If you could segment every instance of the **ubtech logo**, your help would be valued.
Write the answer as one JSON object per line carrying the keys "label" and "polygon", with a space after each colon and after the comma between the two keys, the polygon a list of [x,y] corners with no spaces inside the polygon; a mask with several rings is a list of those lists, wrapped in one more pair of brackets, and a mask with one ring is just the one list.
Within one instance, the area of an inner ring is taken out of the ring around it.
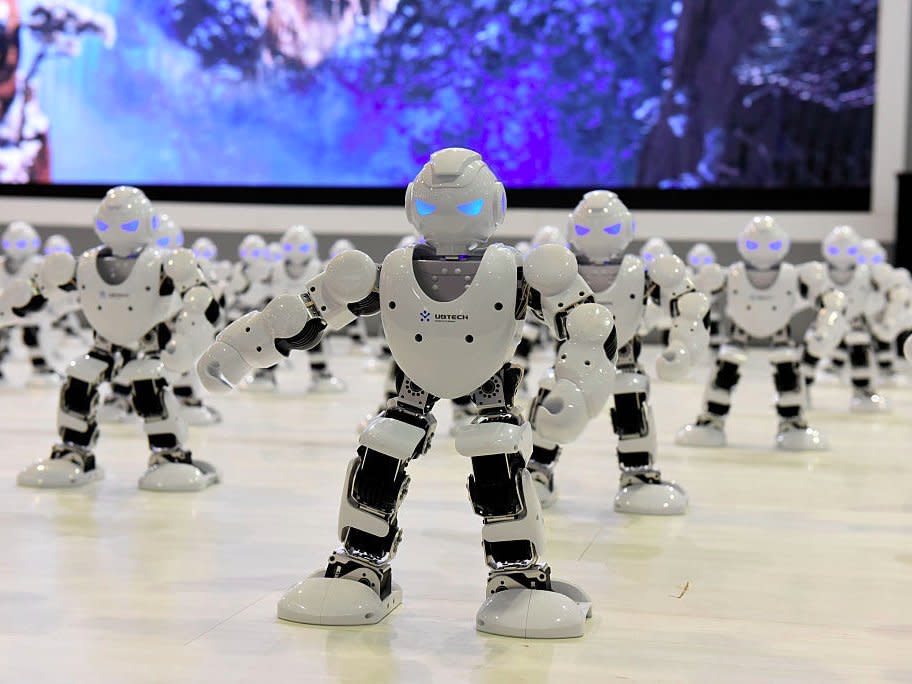
{"label": "ubtech logo", "polygon": [[419,313],[419,320],[422,322],[428,322],[431,317],[431,313],[426,310],[424,310]]}
{"label": "ubtech logo", "polygon": [[[469,320],[469,315],[464,313],[456,314],[442,314],[438,313],[433,315],[433,322],[446,322],[465,321]],[[419,314],[419,322],[430,322],[432,319],[432,314],[426,310],[422,310]]]}

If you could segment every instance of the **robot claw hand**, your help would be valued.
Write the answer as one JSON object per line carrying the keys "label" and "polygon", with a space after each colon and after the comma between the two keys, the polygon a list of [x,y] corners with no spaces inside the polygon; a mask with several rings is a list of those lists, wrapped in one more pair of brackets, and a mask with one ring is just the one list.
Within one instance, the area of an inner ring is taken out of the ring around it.
{"label": "robot claw hand", "polygon": [[218,340],[206,350],[197,363],[197,369],[200,380],[205,389],[214,393],[224,393],[232,390],[255,369],[246,362],[238,351],[232,347]]}
{"label": "robot claw hand", "polygon": [[0,293],[0,328],[14,326],[23,324],[26,319],[21,310],[30,303],[35,295],[35,289],[30,281],[26,279],[16,279],[7,285]]}
{"label": "robot claw hand", "polygon": [[709,309],[709,300],[704,293],[691,291],[682,295],[676,300],[677,314],[673,319],[668,346],[656,360],[656,373],[662,380],[671,381],[681,380],[688,374],[692,366],[702,357],[709,345],[709,332],[703,320]]}

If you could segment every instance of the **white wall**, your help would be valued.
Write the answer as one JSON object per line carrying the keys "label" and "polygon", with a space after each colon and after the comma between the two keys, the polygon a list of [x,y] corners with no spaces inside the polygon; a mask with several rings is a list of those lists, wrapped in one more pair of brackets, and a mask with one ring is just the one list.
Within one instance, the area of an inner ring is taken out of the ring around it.
{"label": "white wall", "polygon": [[[896,173],[905,168],[910,107],[912,36],[912,0],[880,0],[872,190],[872,212],[850,215],[829,213],[777,212],[777,216],[790,231],[795,241],[818,241],[835,223],[850,222],[866,235],[891,243],[894,236],[896,198]],[[332,207],[173,203],[155,203],[162,211],[173,214],[188,229],[238,232],[275,231],[296,222],[308,223],[321,233],[344,234],[402,234],[408,230],[403,210],[393,207]],[[726,240],[751,217],[751,212],[729,212],[637,211],[638,231],[644,235],[659,234],[673,240]],[[1,198],[0,203],[0,223],[21,217],[41,226],[86,226],[97,201],[36,198]],[[512,209],[502,232],[503,237],[527,236],[544,223],[563,223],[566,211]]]}

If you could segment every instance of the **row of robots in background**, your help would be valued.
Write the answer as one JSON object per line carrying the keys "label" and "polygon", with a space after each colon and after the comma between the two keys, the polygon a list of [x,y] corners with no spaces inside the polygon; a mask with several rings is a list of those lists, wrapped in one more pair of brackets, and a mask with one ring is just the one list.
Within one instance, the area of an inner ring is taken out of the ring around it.
{"label": "row of robots in background", "polygon": [[[789,234],[770,217],[756,217],[737,236],[741,261],[723,268],[706,245],[697,245],[683,262],[662,240],[649,240],[638,254],[629,249],[637,233],[634,218],[614,192],[588,192],[570,215],[566,230],[547,228],[519,250],[491,241],[506,212],[505,190],[477,152],[454,147],[435,153],[406,191],[406,215],[420,238],[406,239],[379,264],[348,244],[335,245],[329,263],[319,263],[315,237],[302,226],[289,229],[274,249],[256,235],[243,239],[237,264],[220,263],[210,240],[183,250],[173,222],[158,216],[139,189],[122,187],[110,190],[97,211],[94,228],[102,244],[76,259],[64,249],[33,260],[38,238],[16,223],[4,235],[6,285],[0,298],[0,323],[34,329],[35,317],[69,319],[78,314],[94,335],[90,351],[68,365],[58,412],[59,440],[48,457],[19,474],[20,485],[43,487],[78,486],[102,476],[95,459],[101,386],[109,385],[111,409],[142,418],[151,456],[139,486],[156,491],[199,490],[218,481],[216,468],[191,456],[182,417],[195,408],[203,423],[218,420],[212,409],[200,409],[193,367],[205,388],[216,393],[241,385],[275,387],[275,374],[293,350],[309,350],[314,389],[343,392],[345,386],[329,372],[320,346],[325,337],[379,312],[390,364],[386,401],[361,429],[356,453],[345,474],[338,529],[340,542],[325,567],[286,592],[278,606],[280,618],[311,624],[368,624],[380,621],[402,601],[390,567],[402,537],[397,514],[410,485],[407,465],[428,451],[437,427],[433,410],[440,397],[454,401],[454,447],[472,463],[467,489],[473,509],[483,519],[482,542],[488,573],[485,599],[476,618],[477,629],[507,636],[540,637],[580,636],[591,602],[580,588],[550,576],[541,511],[557,499],[556,469],[562,448],[576,440],[610,400],[620,479],[614,507],[624,514],[682,515],[689,505],[684,487],[663,477],[658,467],[651,379],[640,358],[643,337],[659,328],[664,342],[654,368],[661,381],[682,381],[712,353],[715,357],[701,415],[677,434],[678,443],[703,447],[725,446],[725,420],[747,351],[761,344],[769,348],[776,388],[776,446],[788,450],[824,449],[826,440],[807,423],[808,390],[821,359],[846,367],[853,388],[850,407],[861,412],[887,410],[873,382],[892,373],[896,344],[911,327],[909,273],[888,266],[882,248],[842,225],[823,240],[823,262],[788,264]],[[554,348],[553,364],[534,389],[527,414],[515,406],[533,347],[545,343]],[[801,308],[811,308],[815,320],[797,342],[788,325]]]}

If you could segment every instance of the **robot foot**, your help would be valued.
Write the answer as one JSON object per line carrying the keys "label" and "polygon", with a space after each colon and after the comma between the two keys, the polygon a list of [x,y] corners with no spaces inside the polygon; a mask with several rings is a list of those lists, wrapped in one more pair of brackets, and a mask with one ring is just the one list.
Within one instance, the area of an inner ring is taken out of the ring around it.
{"label": "robot foot", "polygon": [[822,451],[828,448],[827,442],[818,430],[808,427],[802,423],[789,421],[781,421],[776,439],[776,445],[778,449],[789,451]]}
{"label": "robot foot", "polygon": [[186,423],[193,426],[206,426],[222,423],[222,417],[219,411],[200,402],[198,403],[186,403],[181,405],[181,414]]}
{"label": "robot foot", "polygon": [[139,488],[143,490],[163,492],[191,492],[200,491],[219,482],[219,475],[215,468],[207,462],[196,460],[189,460],[187,452],[180,450],[174,450],[170,452],[157,452],[153,454],[148,468],[139,480]]}
{"label": "robot foot", "polygon": [[722,424],[711,420],[699,420],[695,423],[687,425],[678,431],[675,437],[675,444],[694,447],[717,448],[726,447],[726,438]]}
{"label": "robot foot", "polygon": [[351,579],[324,576],[324,571],[318,571],[288,590],[278,602],[277,614],[280,619],[304,624],[346,626],[377,624],[402,603],[402,589],[393,582],[389,595],[382,599],[370,586]]}
{"label": "robot foot", "polygon": [[65,445],[58,445],[53,448],[50,457],[33,465],[19,473],[16,484],[23,487],[46,488],[75,488],[102,479],[104,475],[102,469],[94,465],[94,456],[88,451]]}
{"label": "robot foot", "polygon": [[509,637],[545,639],[582,637],[584,629],[585,620],[592,616],[591,599],[579,588],[568,582],[552,580],[550,590],[519,587],[502,590],[489,595],[478,611],[476,617],[476,629],[482,632]]}
{"label": "robot foot", "polygon": [[619,490],[614,502],[614,511],[621,513],[644,515],[682,515],[686,512],[689,502],[688,496],[681,486],[675,483],[662,480],[659,471],[652,470],[640,473],[621,473]]}
{"label": "robot foot", "polygon": [[890,411],[890,407],[889,403],[883,395],[869,390],[860,389],[856,389],[850,401],[850,411],[853,413],[882,413]]}
{"label": "robot foot", "polygon": [[555,483],[554,470],[554,465],[540,463],[533,461],[528,461],[527,468],[530,472],[532,481],[535,491],[539,498],[542,508],[549,508],[558,500],[559,493]]}
{"label": "robot foot", "polygon": [[309,392],[320,394],[341,393],[347,390],[346,383],[339,378],[329,373],[313,373],[312,380]]}
{"label": "robot foot", "polygon": [[60,385],[62,381],[62,376],[51,368],[44,368],[40,370],[35,370],[26,382],[26,386],[32,388],[37,388],[56,387]]}
{"label": "robot foot", "polygon": [[138,421],[139,417],[134,412],[132,406],[126,397],[119,395],[113,395],[106,398],[97,411],[97,419],[100,424],[120,424]]}

